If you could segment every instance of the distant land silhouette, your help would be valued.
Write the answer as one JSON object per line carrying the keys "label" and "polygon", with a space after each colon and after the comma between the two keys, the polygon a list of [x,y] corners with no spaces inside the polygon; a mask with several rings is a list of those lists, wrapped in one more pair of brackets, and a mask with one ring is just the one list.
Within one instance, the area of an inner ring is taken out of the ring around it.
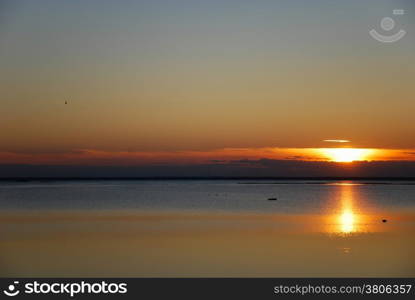
{"label": "distant land silhouette", "polygon": [[223,163],[214,163],[191,165],[157,165],[135,166],[98,166],[52,165],[0,165],[0,178],[118,178],[184,178],[188,179],[197,178],[218,179],[227,178],[313,178],[377,178],[381,179],[402,178],[415,178],[415,161],[384,161],[344,163],[286,160],[261,159],[257,160],[234,161]]}

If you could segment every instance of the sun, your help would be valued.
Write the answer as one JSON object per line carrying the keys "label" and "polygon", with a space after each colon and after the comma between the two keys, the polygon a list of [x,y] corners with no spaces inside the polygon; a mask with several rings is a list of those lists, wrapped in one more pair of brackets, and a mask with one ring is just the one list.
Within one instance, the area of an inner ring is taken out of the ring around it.
{"label": "sun", "polygon": [[373,152],[371,149],[346,148],[345,148],[323,148],[325,149],[321,149],[323,155],[331,161],[334,162],[347,162],[360,161],[367,160],[369,155]]}

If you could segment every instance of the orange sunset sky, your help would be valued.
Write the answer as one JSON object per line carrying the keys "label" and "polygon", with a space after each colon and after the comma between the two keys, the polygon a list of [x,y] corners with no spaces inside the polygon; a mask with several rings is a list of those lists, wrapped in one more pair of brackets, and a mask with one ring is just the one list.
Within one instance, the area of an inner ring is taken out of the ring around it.
{"label": "orange sunset sky", "polygon": [[[381,1],[372,9],[360,1],[293,1],[176,1],[166,3],[158,1],[138,1],[121,3],[70,1],[6,1],[0,8],[0,63],[1,118],[0,123],[0,165],[157,165],[225,163],[229,161],[262,159],[330,162],[375,161],[415,161],[415,93],[414,89],[415,67],[414,34],[393,45],[382,45],[370,38],[367,31],[379,21],[379,17],[388,13],[397,6],[410,10],[415,8],[411,1]],[[415,32],[414,17],[402,16],[398,23],[408,31]]]}

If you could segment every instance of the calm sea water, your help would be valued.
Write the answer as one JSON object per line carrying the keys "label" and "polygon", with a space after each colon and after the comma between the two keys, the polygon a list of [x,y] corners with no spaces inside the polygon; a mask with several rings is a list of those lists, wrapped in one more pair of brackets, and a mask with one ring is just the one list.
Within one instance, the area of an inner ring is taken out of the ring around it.
{"label": "calm sea water", "polygon": [[[370,210],[381,210],[396,209],[411,210],[415,209],[415,183],[400,181],[355,182],[351,181],[336,182],[324,181],[290,181],[212,180],[196,181],[192,180],[140,181],[115,180],[113,181],[66,181],[0,182],[0,209],[5,210],[128,210],[211,212],[236,212],[291,213],[300,214],[305,213],[324,214],[336,207],[346,197],[352,199],[356,208]],[[269,198],[277,198],[277,201],[268,201]]]}
{"label": "calm sea water", "polygon": [[[0,182],[0,276],[19,277],[39,276],[44,277],[108,276],[159,277],[351,277],[415,277],[415,266],[413,255],[415,248],[415,185],[409,181],[360,182],[216,180],[206,181],[137,181],[115,180],[111,181],[60,181]],[[268,198],[278,198],[274,202]]]}

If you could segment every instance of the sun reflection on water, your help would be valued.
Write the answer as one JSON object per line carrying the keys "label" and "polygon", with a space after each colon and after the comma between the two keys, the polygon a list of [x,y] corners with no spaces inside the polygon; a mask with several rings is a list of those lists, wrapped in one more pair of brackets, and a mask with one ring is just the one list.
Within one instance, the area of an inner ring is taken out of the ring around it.
{"label": "sun reflection on water", "polygon": [[356,187],[353,183],[342,182],[339,186],[340,190],[340,196],[338,204],[335,205],[336,209],[335,214],[331,216],[330,221],[329,232],[343,236],[363,232],[364,230],[364,217],[361,213],[360,205],[361,207],[363,203],[360,203],[355,199],[354,194]]}
{"label": "sun reflection on water", "polygon": [[340,215],[339,220],[340,218],[340,227],[341,225],[340,231],[344,233],[350,233],[354,231],[355,229],[355,216],[353,212],[348,210],[346,210]]}

